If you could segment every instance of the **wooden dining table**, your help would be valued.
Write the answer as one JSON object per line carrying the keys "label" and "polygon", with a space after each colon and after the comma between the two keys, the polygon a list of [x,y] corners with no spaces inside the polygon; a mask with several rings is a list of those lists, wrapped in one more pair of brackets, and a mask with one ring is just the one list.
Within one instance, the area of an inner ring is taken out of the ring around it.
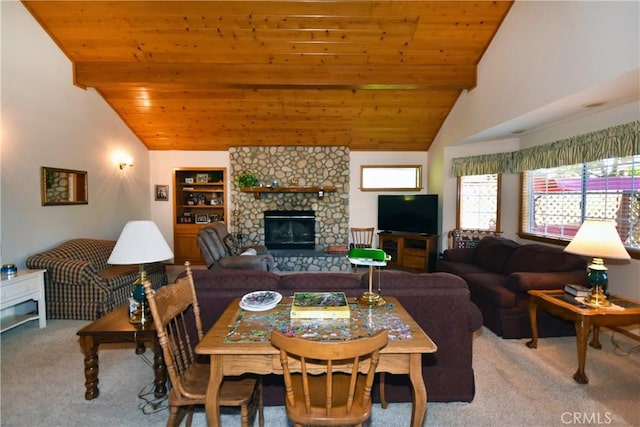
{"label": "wooden dining table", "polygon": [[436,352],[436,345],[394,297],[386,297],[386,304],[370,308],[357,305],[355,299],[349,297],[350,319],[292,320],[289,315],[292,298],[284,298],[274,309],[258,312],[251,312],[239,308],[240,298],[235,299],[206,334],[195,349],[198,354],[209,355],[211,360],[211,373],[205,401],[205,408],[209,427],[220,426],[219,391],[224,377],[250,373],[259,375],[282,374],[279,351],[270,344],[270,331],[275,328],[310,339],[319,340],[346,340],[371,335],[382,328],[389,332],[388,345],[380,351],[380,358],[376,371],[394,374],[408,374],[413,392],[411,427],[422,426],[426,416],[427,404],[427,393],[422,374],[422,354]]}

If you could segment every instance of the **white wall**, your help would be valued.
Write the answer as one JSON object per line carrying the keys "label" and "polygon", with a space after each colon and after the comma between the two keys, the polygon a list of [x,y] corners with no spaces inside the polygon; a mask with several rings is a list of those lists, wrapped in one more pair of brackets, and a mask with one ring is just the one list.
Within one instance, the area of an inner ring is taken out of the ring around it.
{"label": "white wall", "polygon": [[[350,151],[350,177],[349,200],[349,223],[350,227],[368,227],[373,226],[377,228],[377,200],[379,194],[401,194],[398,192],[384,192],[360,191],[360,170],[362,165],[422,165],[422,184],[423,190],[415,194],[426,194],[427,180],[426,176],[427,160],[427,152],[380,152]],[[377,237],[374,241],[374,245],[377,246]]]}
{"label": "white wall", "polygon": [[[229,183],[229,155],[227,151],[150,151],[150,161],[151,165],[150,176],[150,183],[152,187],[157,184],[165,184],[170,186],[170,193],[168,202],[151,200],[151,219],[154,220],[162,232],[170,247],[173,247],[173,233],[174,215],[173,211],[174,195],[173,171],[177,168],[190,167],[221,167],[227,169],[227,174],[225,178]],[[230,200],[228,198],[225,202],[227,205],[227,216],[231,211],[229,207]],[[227,188],[227,196],[229,196],[229,192]]]}
{"label": "white wall", "polygon": [[520,147],[525,148],[548,143],[577,135],[584,134],[603,129],[613,126],[640,120],[640,101],[635,101],[622,105],[613,107],[606,110],[583,116],[579,118],[550,126],[539,131],[525,134],[520,139]]}
{"label": "white wall", "polygon": [[[150,204],[148,151],[95,91],[83,90],[72,85],[72,72],[71,63],[19,2],[1,1],[2,101],[1,184],[1,263],[16,263],[20,269],[28,256],[68,239],[76,237],[117,238],[127,219],[148,218]],[[89,204],[76,206],[41,206],[40,166],[47,166],[88,171]],[[118,170],[112,155],[122,151],[134,158],[135,166],[124,171]]]}
{"label": "white wall", "polygon": [[438,135],[438,139],[445,138],[448,144],[456,144],[465,138],[550,104],[593,86],[613,79],[638,68],[640,59],[638,18],[640,14],[640,3],[632,1],[516,1],[509,12],[479,64],[476,89],[463,93],[455,107],[456,126],[447,127],[447,132]]}
{"label": "white wall", "polygon": [[[436,138],[429,152],[429,192],[444,192],[443,219],[443,234],[455,221],[455,180],[450,177],[450,159],[454,157],[512,150],[516,148],[545,143],[622,123],[639,118],[637,103],[616,107],[522,136],[521,140],[508,138],[463,145],[464,141],[481,132],[507,122],[589,88],[613,80],[638,68],[640,61],[638,18],[640,10],[639,2],[538,2],[516,1],[479,64],[477,88],[462,93]],[[627,265],[610,265],[610,288],[614,292],[640,300],[640,261],[634,260]],[[517,231],[519,204],[517,177],[503,176],[503,189],[506,193],[502,198],[501,222],[506,236],[514,236]]]}

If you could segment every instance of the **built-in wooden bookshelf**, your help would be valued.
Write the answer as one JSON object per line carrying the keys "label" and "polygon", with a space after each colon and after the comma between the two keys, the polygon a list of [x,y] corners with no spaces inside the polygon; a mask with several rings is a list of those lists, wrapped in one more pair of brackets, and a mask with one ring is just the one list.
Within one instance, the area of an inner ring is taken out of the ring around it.
{"label": "built-in wooden bookshelf", "polygon": [[188,260],[194,264],[204,264],[197,242],[197,236],[200,229],[212,221],[227,221],[226,196],[226,168],[176,168],[174,172],[174,196],[173,200],[174,208],[174,263],[181,264]]}

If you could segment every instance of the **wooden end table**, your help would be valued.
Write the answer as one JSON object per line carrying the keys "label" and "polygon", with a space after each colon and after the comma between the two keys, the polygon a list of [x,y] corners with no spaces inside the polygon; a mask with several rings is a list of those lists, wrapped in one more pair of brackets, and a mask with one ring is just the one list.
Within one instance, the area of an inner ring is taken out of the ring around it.
{"label": "wooden end table", "polygon": [[80,339],[81,348],[85,356],[84,362],[85,382],[85,399],[90,400],[98,397],[99,393],[98,384],[99,363],[98,352],[99,345],[105,343],[126,343],[130,342],[136,344],[136,354],[141,354],[145,352],[145,343],[151,344],[154,353],[153,366],[155,377],[154,383],[155,387],[154,393],[155,397],[165,396],[167,391],[166,384],[167,374],[162,349],[159,344],[154,323],[150,322],[143,325],[137,325],[129,322],[129,305],[124,305],[102,317],[76,332]]}
{"label": "wooden end table", "polygon": [[593,325],[593,336],[590,344],[592,348],[600,349],[599,336],[599,328],[603,326],[615,328],[621,326],[631,325],[640,323],[640,302],[619,296],[613,295],[608,299],[614,304],[624,308],[624,310],[616,310],[608,307],[594,308],[581,304],[572,296],[561,290],[530,290],[529,295],[529,312],[532,334],[532,339],[525,344],[530,348],[537,348],[538,335],[537,322],[537,311],[538,307],[552,314],[574,322],[576,331],[578,359],[578,368],[573,377],[575,381],[581,384],[588,384],[588,379],[585,370],[587,343],[591,327]]}

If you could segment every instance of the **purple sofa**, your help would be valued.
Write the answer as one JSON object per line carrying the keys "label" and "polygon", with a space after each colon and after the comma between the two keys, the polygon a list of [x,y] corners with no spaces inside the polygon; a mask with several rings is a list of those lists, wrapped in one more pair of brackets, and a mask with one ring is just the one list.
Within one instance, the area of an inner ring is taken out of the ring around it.
{"label": "purple sofa", "polygon": [[[427,273],[421,274],[381,271],[374,277],[376,285],[379,274],[382,294],[396,297],[417,322],[438,346],[438,352],[423,356],[423,373],[429,400],[442,402],[459,401],[469,402],[474,399],[475,388],[472,358],[473,332],[481,327],[482,321],[479,310],[470,300],[468,288],[463,279],[447,273]],[[255,290],[276,290],[285,296],[291,296],[296,291],[315,291],[336,290],[343,291],[349,296],[360,296],[368,287],[368,274],[330,272],[282,274],[251,270],[215,269],[211,270],[192,270],[204,328],[208,330],[233,299]],[[412,395],[408,375],[387,375],[385,392],[388,402],[411,401]],[[265,405],[284,405],[284,388],[281,376],[273,375],[265,378]]]}
{"label": "purple sofa", "polygon": [[[579,256],[567,253],[559,248],[538,244],[521,244],[505,238],[489,236],[483,238],[476,247],[449,249],[444,252],[443,259],[436,262],[436,271],[452,273],[461,277],[467,282],[471,295],[471,300],[478,306],[482,313],[484,325],[503,338],[514,339],[532,337],[528,312],[528,290],[563,289],[565,283],[586,284],[586,262]],[[539,310],[537,316],[539,336],[544,337],[575,335],[574,324]]]}

